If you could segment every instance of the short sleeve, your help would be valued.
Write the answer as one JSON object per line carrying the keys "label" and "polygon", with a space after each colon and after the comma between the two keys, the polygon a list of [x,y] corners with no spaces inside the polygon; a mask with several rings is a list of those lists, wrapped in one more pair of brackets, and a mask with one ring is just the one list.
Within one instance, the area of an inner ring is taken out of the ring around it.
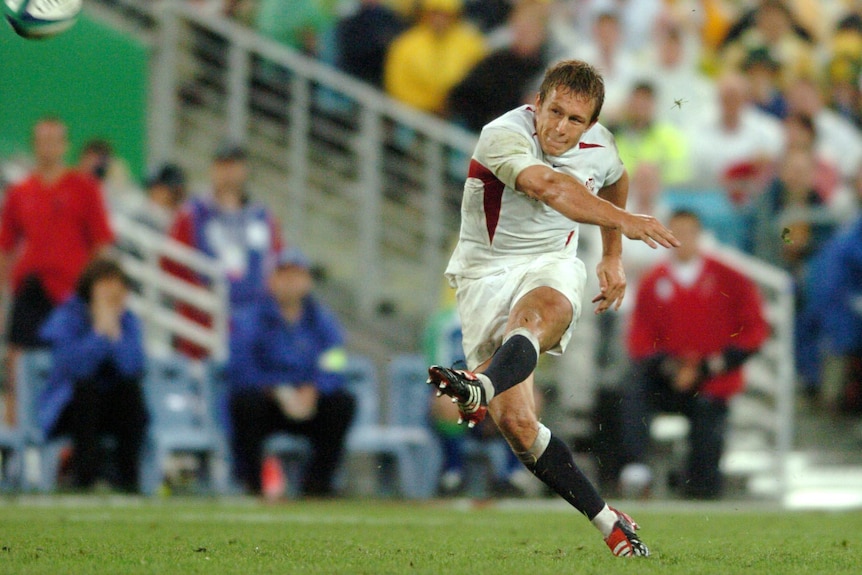
{"label": "short sleeve", "polygon": [[610,156],[608,162],[608,170],[605,179],[604,186],[615,184],[622,176],[625,170],[624,165],[619,154],[615,139],[612,134],[609,134],[611,144],[608,151]]}
{"label": "short sleeve", "polygon": [[533,143],[527,136],[516,131],[499,127],[483,130],[476,147],[473,158],[487,168],[501,181],[511,189],[516,189],[515,183],[519,174],[526,168],[536,165],[547,165],[535,155]]}

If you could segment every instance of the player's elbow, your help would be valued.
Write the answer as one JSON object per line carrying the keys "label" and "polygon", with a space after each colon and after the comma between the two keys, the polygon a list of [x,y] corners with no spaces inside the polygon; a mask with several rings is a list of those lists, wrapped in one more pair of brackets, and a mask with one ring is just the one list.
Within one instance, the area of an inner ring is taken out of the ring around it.
{"label": "player's elbow", "polygon": [[534,176],[529,183],[530,184],[525,191],[528,195],[537,200],[549,205],[553,205],[554,201],[562,195],[564,188],[564,176],[552,170],[548,170]]}

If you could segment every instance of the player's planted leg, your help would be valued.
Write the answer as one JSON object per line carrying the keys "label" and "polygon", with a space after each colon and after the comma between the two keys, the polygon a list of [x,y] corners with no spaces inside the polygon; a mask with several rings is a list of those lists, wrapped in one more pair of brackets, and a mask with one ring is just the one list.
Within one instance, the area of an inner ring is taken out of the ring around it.
{"label": "player's planted leg", "polygon": [[610,511],[617,515],[617,520],[614,524],[611,533],[604,539],[614,556],[649,556],[649,551],[645,544],[642,542],[635,532],[639,528],[638,524],[634,522],[630,516],[611,507],[607,507]]}
{"label": "player's planted leg", "polygon": [[618,556],[649,556],[649,550],[635,533],[638,526],[630,517],[608,506],[598,493],[590,481],[576,465],[571,451],[562,440],[552,435],[549,429],[540,423],[535,443],[528,450],[517,454],[526,467],[537,477],[584,515],[600,530],[612,552]]}

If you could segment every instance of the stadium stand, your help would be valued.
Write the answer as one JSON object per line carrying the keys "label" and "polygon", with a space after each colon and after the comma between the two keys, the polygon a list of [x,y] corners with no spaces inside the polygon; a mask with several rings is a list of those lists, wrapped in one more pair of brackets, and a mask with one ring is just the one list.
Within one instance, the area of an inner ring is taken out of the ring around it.
{"label": "stadium stand", "polygon": [[227,475],[221,464],[224,460],[223,452],[226,448],[216,428],[217,424],[212,410],[211,385],[205,370],[179,354],[148,357],[146,373],[142,386],[150,415],[150,423],[141,458],[141,491],[149,496],[157,494],[166,480],[166,467],[171,456],[180,453],[189,454],[199,459],[200,464],[195,467],[201,472],[202,478],[198,484],[204,485],[209,493],[225,493]]}
{"label": "stadium stand", "polygon": [[[414,341],[429,311],[435,306],[439,272],[447,254],[445,231],[457,226],[458,161],[470,155],[473,139],[470,134],[397,104],[364,85],[325,66],[258,37],[239,24],[173,2],[141,3],[130,0],[93,1],[92,13],[154,47],[151,108],[160,112],[151,116],[150,145],[152,161],[169,159],[181,150],[193,176],[203,175],[211,143],[226,135],[248,142],[258,165],[251,192],[273,202],[289,236],[327,269],[336,303],[354,334],[356,347],[380,360]],[[803,459],[793,452],[793,352],[785,343],[791,333],[792,299],[781,276],[760,263],[747,260],[742,264],[765,288],[773,326],[784,330],[749,367],[750,390],[734,407],[732,436],[724,471],[748,478],[746,486],[751,493],[787,499],[788,475]],[[203,57],[207,49],[221,53],[222,58]],[[339,98],[320,98],[322,87]],[[377,313],[395,308],[397,318]],[[679,431],[664,435],[670,442]],[[402,138],[404,126],[413,136]]]}

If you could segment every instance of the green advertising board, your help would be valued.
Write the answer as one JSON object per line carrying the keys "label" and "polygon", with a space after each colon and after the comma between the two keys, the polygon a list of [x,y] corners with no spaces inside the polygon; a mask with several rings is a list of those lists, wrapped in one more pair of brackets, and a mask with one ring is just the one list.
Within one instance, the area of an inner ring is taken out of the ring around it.
{"label": "green advertising board", "polygon": [[148,76],[148,49],[132,38],[82,15],[79,21],[69,30],[53,38],[42,40],[29,40],[18,37],[4,21],[0,23],[0,157],[29,155],[31,131],[34,121],[44,116],[59,116],[69,125],[71,146],[69,161],[74,163],[84,142],[97,137],[109,141],[128,165],[133,177],[139,178],[145,169],[146,153],[146,105]]}

